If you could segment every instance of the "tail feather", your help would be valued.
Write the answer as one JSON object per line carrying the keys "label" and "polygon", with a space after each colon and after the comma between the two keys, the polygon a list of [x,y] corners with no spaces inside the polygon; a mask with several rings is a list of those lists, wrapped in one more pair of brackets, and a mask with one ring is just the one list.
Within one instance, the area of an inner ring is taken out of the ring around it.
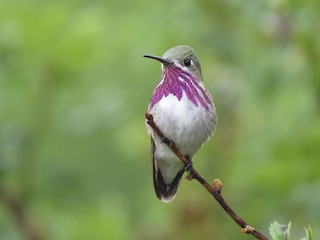
{"label": "tail feather", "polygon": [[184,169],[178,172],[176,176],[173,181],[169,184],[165,183],[161,173],[161,171],[157,166],[156,160],[154,155],[156,148],[155,144],[152,138],[151,139],[152,151],[153,171],[153,177],[154,187],[157,197],[162,201],[166,202],[170,202],[174,200],[181,178],[184,172]]}
{"label": "tail feather", "polygon": [[180,180],[184,172],[184,169],[183,169],[179,172],[178,173],[175,178],[170,184],[166,184],[163,179],[160,169],[155,169],[154,167],[154,173],[153,177],[154,183],[154,187],[157,197],[162,201],[166,202],[170,202],[174,200],[177,191],[178,185],[179,187]]}

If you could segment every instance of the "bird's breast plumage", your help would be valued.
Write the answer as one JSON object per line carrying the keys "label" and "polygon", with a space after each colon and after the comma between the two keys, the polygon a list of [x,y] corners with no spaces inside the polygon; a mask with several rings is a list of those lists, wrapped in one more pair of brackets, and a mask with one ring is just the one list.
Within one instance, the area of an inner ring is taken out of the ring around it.
{"label": "bird's breast plumage", "polygon": [[[174,94],[169,94],[165,97],[164,97],[148,111],[153,115],[155,123],[156,123],[166,137],[174,141],[179,149],[184,155],[188,155],[192,158],[195,153],[201,146],[211,135],[214,129],[215,123],[215,109],[213,104],[209,105],[208,109],[200,105],[197,106],[189,100],[186,93],[183,91],[180,101]],[[171,158],[175,155],[163,144],[161,144],[161,140],[153,134],[153,130],[149,129],[155,142],[157,149],[156,155],[160,158]]]}

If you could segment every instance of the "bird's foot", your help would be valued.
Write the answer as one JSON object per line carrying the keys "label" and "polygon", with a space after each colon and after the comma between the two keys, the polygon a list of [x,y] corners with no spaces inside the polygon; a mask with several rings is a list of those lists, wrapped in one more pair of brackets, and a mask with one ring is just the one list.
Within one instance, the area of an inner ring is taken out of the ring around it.
{"label": "bird's foot", "polygon": [[184,169],[188,174],[186,178],[190,181],[194,178],[192,171],[193,167],[193,165],[192,161],[191,161],[189,156],[188,155],[184,156],[189,160],[189,163],[188,164],[184,166]]}
{"label": "bird's foot", "polygon": [[166,144],[170,143],[170,141],[167,137],[163,136],[161,139],[161,142]]}
{"label": "bird's foot", "polygon": [[188,173],[190,173],[193,167],[193,165],[192,160],[191,162],[190,160],[188,164],[184,166],[184,170]]}
{"label": "bird's foot", "polygon": [[184,167],[184,170],[188,173],[190,173],[193,167],[193,164],[191,160],[190,159],[189,155],[185,155],[185,157],[188,161],[188,165],[187,163]]}

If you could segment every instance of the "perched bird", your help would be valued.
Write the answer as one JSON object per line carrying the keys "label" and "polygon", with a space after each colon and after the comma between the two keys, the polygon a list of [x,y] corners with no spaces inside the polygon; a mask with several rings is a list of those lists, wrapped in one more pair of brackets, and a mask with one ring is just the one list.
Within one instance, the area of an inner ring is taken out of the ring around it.
{"label": "perched bird", "polygon": [[[166,138],[174,141],[180,152],[184,155],[191,161],[194,155],[202,145],[213,133],[216,123],[216,117],[215,108],[210,93],[206,90],[202,81],[202,76],[200,63],[193,49],[188,46],[177,46],[170,49],[161,57],[150,55],[143,55],[145,57],[157,60],[162,63],[162,73],[160,82],[153,92],[148,108],[148,113],[153,115],[153,119],[155,123],[160,129]],[[164,202],[171,202],[175,197],[180,181],[185,169],[183,164],[153,130],[147,123],[148,132],[151,136],[154,186],[157,197]]]}

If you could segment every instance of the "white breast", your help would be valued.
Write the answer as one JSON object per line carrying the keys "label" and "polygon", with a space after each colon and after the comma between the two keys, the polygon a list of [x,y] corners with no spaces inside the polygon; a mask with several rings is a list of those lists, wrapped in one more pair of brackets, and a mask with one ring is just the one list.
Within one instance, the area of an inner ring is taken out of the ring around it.
{"label": "white breast", "polygon": [[[154,105],[150,112],[153,116],[155,122],[166,137],[174,141],[179,149],[184,155],[189,155],[191,159],[195,153],[208,138],[209,138],[213,131],[215,123],[215,110],[213,105],[209,110],[205,109],[201,104],[195,105],[188,99],[184,92],[180,101],[173,94],[169,94],[167,97],[163,97],[156,105]],[[150,133],[155,141],[157,149],[156,155],[160,158],[171,158],[174,156],[170,149],[167,148],[153,132],[150,128],[148,128]]]}

